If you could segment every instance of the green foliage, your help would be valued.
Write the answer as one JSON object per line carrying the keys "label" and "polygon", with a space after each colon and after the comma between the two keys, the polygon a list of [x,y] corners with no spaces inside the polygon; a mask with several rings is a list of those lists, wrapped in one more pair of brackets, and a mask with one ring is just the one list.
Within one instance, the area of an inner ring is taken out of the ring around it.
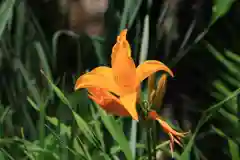
{"label": "green foliage", "polygon": [[[59,37],[63,33],[78,39],[78,35],[68,32],[58,31],[48,40],[44,32],[39,24],[39,20],[26,1],[12,0],[5,0],[1,2],[0,11],[0,88],[0,160],[31,159],[63,160],[67,159],[86,160],[104,159],[108,160],[115,159],[147,159],[147,151],[145,133],[145,129],[133,120],[130,127],[127,119],[119,119],[107,114],[98,106],[90,101],[85,90],[77,91],[70,91],[65,88],[74,88],[74,81],[70,86],[58,84],[53,75],[53,68],[57,69],[57,54]],[[240,93],[240,55],[228,50],[222,52],[218,51],[210,42],[203,41],[206,47],[219,63],[220,74],[214,80],[209,94],[215,99],[216,103],[203,112],[196,127],[191,129],[191,133],[187,136],[181,149],[174,151],[174,157],[179,160],[198,159],[204,157],[196,142],[201,138],[200,129],[211,120],[216,119],[220,121],[221,125],[212,124],[208,132],[215,134],[226,140],[228,145],[222,147],[219,152],[227,152],[229,159],[240,160],[239,145],[240,141],[239,137],[240,133],[239,117],[240,105],[237,97]],[[137,53],[133,53],[135,60],[139,59],[139,63],[147,59],[150,43],[151,16],[149,10],[152,6],[151,1],[135,0],[130,1],[124,0],[121,14],[117,18],[120,27],[111,29],[120,31],[127,26],[137,33],[133,45],[136,52],[140,51],[140,55]],[[228,12],[235,1],[231,0],[214,0],[212,20],[209,24],[209,28]],[[104,43],[108,40],[101,37],[90,37],[96,52],[99,64],[108,64],[107,53],[103,52],[104,47],[112,45]],[[164,151],[170,157],[169,142],[159,139],[153,153]],[[144,16],[144,25],[139,23],[140,8],[145,6],[147,12]],[[181,53],[167,62],[173,66],[185,55]],[[194,45],[201,40],[208,31],[204,31],[193,41]],[[46,111],[52,110],[56,112],[53,116]],[[188,39],[190,35],[186,35],[184,39]],[[117,4],[116,0],[110,1]],[[116,8],[110,8],[117,11]]]}
{"label": "green foliage", "polygon": [[219,18],[223,17],[228,11],[232,5],[235,1],[236,0],[224,0],[226,1],[220,0],[215,0],[214,3],[213,8],[212,23],[212,24],[216,22]]}

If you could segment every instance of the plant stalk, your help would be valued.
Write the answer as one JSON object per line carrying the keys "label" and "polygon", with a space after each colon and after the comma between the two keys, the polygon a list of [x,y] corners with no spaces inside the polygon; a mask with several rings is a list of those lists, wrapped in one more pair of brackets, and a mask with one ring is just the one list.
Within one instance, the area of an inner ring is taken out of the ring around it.
{"label": "plant stalk", "polygon": [[151,135],[151,126],[149,122],[148,121],[147,128],[147,147],[148,151],[147,149],[148,155],[148,160],[152,160],[152,153],[151,155],[152,150]]}

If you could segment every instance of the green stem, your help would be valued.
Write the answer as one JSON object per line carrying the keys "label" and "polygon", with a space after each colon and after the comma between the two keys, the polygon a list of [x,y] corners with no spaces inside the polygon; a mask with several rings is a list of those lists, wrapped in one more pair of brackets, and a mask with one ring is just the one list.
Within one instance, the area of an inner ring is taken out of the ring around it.
{"label": "green stem", "polygon": [[[39,132],[40,145],[43,150],[45,146],[44,142],[45,138],[45,106],[42,104],[40,104],[40,117],[39,126],[39,130],[40,134]],[[40,160],[44,160],[44,155],[42,152],[40,155]]]}
{"label": "green stem", "polygon": [[[75,150],[74,149],[74,140],[76,136],[77,129],[77,125],[75,119],[72,119],[71,130],[71,134],[70,143],[71,149]],[[69,154],[69,158],[74,160],[76,158],[74,154],[72,152],[68,152],[71,154]],[[72,107],[75,112],[77,112],[77,106],[75,105]]]}
{"label": "green stem", "polygon": [[147,141],[148,155],[148,160],[152,160],[152,159],[151,150],[152,152],[151,146],[152,148],[151,141],[151,126],[148,122],[147,127]]}
{"label": "green stem", "polygon": [[153,144],[153,150],[154,158],[152,159],[156,160],[156,149],[157,143],[156,145],[157,139],[156,128],[156,124],[157,123],[153,122],[153,127],[152,134],[153,138],[152,136]]}

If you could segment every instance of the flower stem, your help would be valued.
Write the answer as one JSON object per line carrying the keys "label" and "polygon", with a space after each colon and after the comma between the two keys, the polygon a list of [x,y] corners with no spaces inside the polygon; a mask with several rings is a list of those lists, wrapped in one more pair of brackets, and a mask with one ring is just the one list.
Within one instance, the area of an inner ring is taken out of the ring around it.
{"label": "flower stem", "polygon": [[153,150],[154,158],[152,159],[156,160],[156,145],[157,139],[156,128],[156,124],[154,121],[152,125],[153,126],[152,133],[153,146]]}
{"label": "flower stem", "polygon": [[151,154],[152,150],[151,146],[152,148],[151,139],[151,127],[150,123],[148,123],[147,128],[147,141],[148,155],[148,160],[152,160],[152,155]]}

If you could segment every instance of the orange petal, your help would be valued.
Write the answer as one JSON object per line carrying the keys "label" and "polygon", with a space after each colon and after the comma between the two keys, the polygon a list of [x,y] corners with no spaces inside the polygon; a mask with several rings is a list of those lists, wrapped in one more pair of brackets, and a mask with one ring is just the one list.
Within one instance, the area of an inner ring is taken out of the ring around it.
{"label": "orange petal", "polygon": [[172,72],[167,66],[159,61],[153,60],[148,60],[141,64],[137,67],[137,75],[140,81],[142,81],[146,78],[150,76],[152,74],[159,71],[164,71],[168,73],[173,77],[173,73]]}
{"label": "orange petal", "polygon": [[169,134],[170,140],[170,149],[172,157],[173,159],[173,155],[174,145],[174,138],[172,134]]}
{"label": "orange petal", "polygon": [[112,53],[111,57],[112,61],[114,61],[119,50],[121,50],[121,48],[125,48],[128,49],[127,52],[129,57],[131,57],[131,49],[129,44],[126,38],[127,34],[127,29],[124,29],[124,30],[120,32],[119,36],[117,36],[117,41],[115,45],[114,45],[112,49]]}
{"label": "orange petal", "polygon": [[128,112],[121,103],[119,99],[111,94],[107,90],[99,88],[88,88],[89,93],[90,93],[89,97],[98,104],[99,104],[101,108],[102,108],[108,113],[110,113],[114,115],[121,116],[130,116],[130,114]]}
{"label": "orange petal", "polygon": [[120,34],[117,39],[117,41],[112,50],[111,62],[114,76],[115,81],[119,86],[125,93],[134,91],[139,84],[139,83],[137,80],[136,71],[136,67],[134,61],[131,57],[131,49],[129,44],[127,40],[126,41],[126,36],[127,30],[123,30]]}
{"label": "orange petal", "polygon": [[181,140],[180,137],[176,136],[176,138],[174,138],[174,142],[178,144],[178,145],[182,147],[182,145],[180,141]]}
{"label": "orange petal", "polygon": [[87,73],[92,73],[102,75],[106,77],[107,78],[113,79],[112,69],[109,67],[103,66],[99,66],[101,67],[97,67],[92,70],[93,71],[91,71]]}
{"label": "orange petal", "polygon": [[176,131],[166,122],[160,119],[159,115],[154,111],[150,111],[152,112],[149,112],[149,117],[153,119],[158,121],[161,125],[165,132],[169,133],[167,134],[172,134],[174,136],[185,137],[183,136],[189,132],[187,132],[181,133]]}
{"label": "orange petal", "polygon": [[121,103],[123,104],[125,108],[129,113],[132,117],[133,119],[138,121],[138,114],[136,108],[136,104],[137,92],[132,92],[134,93],[127,94],[121,97],[120,98]]}
{"label": "orange petal", "polygon": [[112,69],[108,67],[98,67],[96,68],[90,72],[83,75],[78,78],[75,85],[75,90],[82,88],[92,88],[90,87],[102,88],[107,89],[107,90],[112,92],[118,95],[120,92],[118,87],[115,83],[114,79],[113,78]]}

